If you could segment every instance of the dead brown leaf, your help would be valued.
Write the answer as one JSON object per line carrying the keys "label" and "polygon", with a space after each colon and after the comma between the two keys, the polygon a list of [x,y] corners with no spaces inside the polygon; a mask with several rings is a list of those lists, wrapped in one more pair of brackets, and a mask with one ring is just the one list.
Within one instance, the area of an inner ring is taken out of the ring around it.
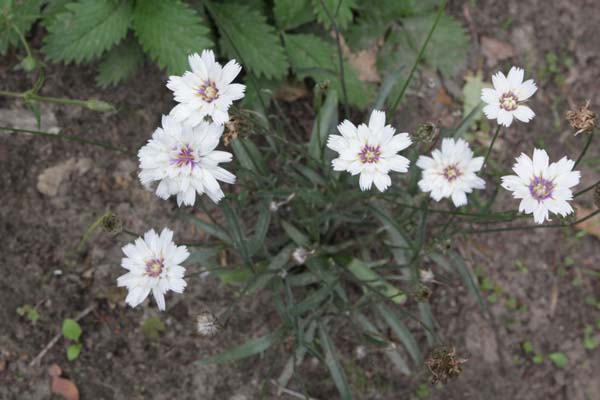
{"label": "dead brown leaf", "polygon": [[353,53],[347,45],[343,37],[340,37],[340,41],[343,54],[347,57],[349,62],[357,72],[359,80],[365,82],[373,82],[377,83],[381,81],[381,79],[376,65],[377,55],[378,52],[383,43],[383,38],[380,38],[373,47]]}
{"label": "dead brown leaf", "polygon": [[496,66],[498,62],[514,56],[515,55],[515,51],[514,47],[510,44],[491,37],[483,36],[481,39],[481,53],[485,56],[488,67]]}
{"label": "dead brown leaf", "polygon": [[62,396],[66,400],[79,400],[79,393],[78,389],[74,383],[68,379],[62,378],[60,376],[62,372],[61,368],[57,364],[53,364],[49,367],[48,372],[49,376],[52,378],[51,389],[52,393],[58,395]]}

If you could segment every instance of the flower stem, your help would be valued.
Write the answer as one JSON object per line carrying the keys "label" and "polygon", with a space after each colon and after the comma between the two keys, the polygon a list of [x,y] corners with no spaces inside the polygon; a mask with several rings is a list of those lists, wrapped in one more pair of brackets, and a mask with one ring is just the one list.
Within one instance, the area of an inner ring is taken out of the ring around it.
{"label": "flower stem", "polygon": [[88,139],[83,138],[76,136],[65,135],[60,133],[52,133],[35,130],[24,129],[0,126],[0,131],[5,130],[14,132],[19,133],[29,133],[35,135],[56,139],[61,139],[63,140],[93,145],[124,154],[134,157],[137,155],[124,148],[115,147],[109,143]]}
{"label": "flower stem", "polygon": [[[344,108],[345,118],[348,118],[349,114],[348,103],[348,97],[346,84],[345,79],[344,70],[343,55],[340,38],[339,28],[335,19],[334,15],[332,15],[326,6],[323,0],[320,0],[321,5],[330,21],[334,30],[336,39],[338,60],[340,71],[340,81],[342,89],[342,93],[344,98]],[[342,0],[338,0],[338,4],[336,14],[341,4]]]}
{"label": "flower stem", "polygon": [[597,186],[600,185],[600,180],[589,186],[575,193],[573,197],[577,197],[593,189]]}
{"label": "flower stem", "polygon": [[390,107],[389,112],[392,116],[395,113],[396,109],[401,101],[408,87],[411,82],[417,67],[423,56],[432,36],[435,31],[447,4],[447,0],[444,0],[440,6],[437,14],[433,24],[418,54],[412,67],[408,77],[403,86],[400,93],[391,107]]}
{"label": "flower stem", "polygon": [[509,227],[495,228],[480,230],[475,230],[463,232],[461,233],[465,234],[474,234],[487,233],[507,231],[524,230],[538,229],[555,228],[559,228],[573,226],[592,218],[600,213],[600,208],[584,217],[571,223],[565,224],[533,225],[524,225]]}
{"label": "flower stem", "polygon": [[588,139],[585,145],[576,161],[575,160],[574,168],[581,162],[591,144],[592,143],[594,131],[591,131],[588,136]]}
{"label": "flower stem", "polygon": [[494,135],[486,153],[482,167],[481,171],[483,171],[485,168],[487,164],[488,159],[491,153],[492,149],[499,134],[501,126],[502,125],[498,124]]}

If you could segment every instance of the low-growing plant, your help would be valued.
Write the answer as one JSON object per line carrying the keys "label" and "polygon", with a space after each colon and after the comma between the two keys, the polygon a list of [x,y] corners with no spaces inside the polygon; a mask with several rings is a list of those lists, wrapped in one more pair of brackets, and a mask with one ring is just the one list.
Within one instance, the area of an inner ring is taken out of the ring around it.
{"label": "low-growing plant", "polygon": [[[565,157],[551,164],[546,150],[537,149],[516,158],[512,173],[491,153],[498,137],[514,123],[527,123],[536,116],[529,105],[538,87],[519,67],[494,74],[491,86],[480,75],[471,79],[462,121],[454,127],[422,123],[411,133],[396,133],[394,118],[422,60],[448,77],[465,58],[467,39],[460,24],[444,14],[445,1],[438,7],[436,1],[275,0],[271,2],[214,2],[84,0],[75,2],[39,2],[38,10],[48,31],[43,48],[50,60],[81,63],[101,59],[99,84],[115,83],[135,72],[146,54],[172,73],[167,83],[177,103],[138,153],[140,182],[162,199],[173,199],[180,208],[177,216],[195,226],[207,239],[177,246],[172,230],[132,232],[111,211],[101,215],[84,235],[83,246],[98,225],[119,237],[130,234],[136,241],[124,245],[121,266],[126,270],[116,284],[129,290],[125,302],[135,308],[151,294],[160,310],[166,310],[168,292],[183,293],[196,275],[209,273],[237,289],[237,296],[225,310],[197,310],[198,334],[208,336],[228,327],[241,302],[259,291],[267,291],[275,314],[268,332],[217,354],[197,361],[201,364],[232,362],[294,343],[275,385],[285,391],[293,376],[303,382],[299,367],[307,356],[316,359],[326,368],[342,399],[354,398],[338,344],[366,346],[385,356],[398,372],[407,375],[428,369],[435,383],[458,377],[465,363],[452,344],[442,339],[429,302],[439,284],[456,274],[477,300],[483,312],[489,313],[480,285],[495,302],[503,291],[482,273],[474,273],[453,245],[456,238],[505,231],[569,227],[594,217],[599,211],[575,217],[569,201],[592,191],[596,185],[572,193],[581,178],[576,168],[591,145],[596,124],[579,114],[570,119],[576,132],[585,132],[581,153],[574,161]],[[269,97],[290,73],[298,79],[312,78],[314,122],[309,135]],[[379,46],[378,72],[382,75],[382,84],[368,88],[346,60],[345,41],[352,49]],[[482,112],[492,130],[490,144],[478,156],[464,138]],[[9,2],[3,14],[5,23],[21,39],[30,26],[14,16],[20,2]],[[520,203],[516,209],[493,211],[499,188],[509,190]],[[210,48],[217,43],[220,56],[237,59],[222,65]],[[558,367],[566,366],[566,359],[553,352],[548,356]],[[128,150],[108,143],[86,142],[128,154]],[[182,264],[202,266],[190,276]],[[165,327],[155,321],[149,324],[156,335]],[[508,298],[506,307],[517,308],[517,299]],[[57,139],[77,140],[74,135],[55,135]],[[11,36],[1,36],[7,44],[19,43]],[[549,223],[550,214],[558,214],[559,222]],[[246,85],[235,82],[241,72]],[[216,150],[222,141],[229,151]],[[523,347],[526,354],[533,354],[532,346]],[[533,217],[535,224],[518,222]],[[235,160],[227,170],[221,166]],[[351,328],[350,335],[337,334]],[[79,334],[67,338],[78,341]]]}
{"label": "low-growing plant", "polygon": [[69,340],[69,344],[66,350],[66,354],[69,361],[72,361],[78,358],[80,354],[82,348],[82,344],[80,343],[80,339],[82,332],[82,330],[78,322],[73,319],[64,319],[62,327],[62,333],[65,339]]}

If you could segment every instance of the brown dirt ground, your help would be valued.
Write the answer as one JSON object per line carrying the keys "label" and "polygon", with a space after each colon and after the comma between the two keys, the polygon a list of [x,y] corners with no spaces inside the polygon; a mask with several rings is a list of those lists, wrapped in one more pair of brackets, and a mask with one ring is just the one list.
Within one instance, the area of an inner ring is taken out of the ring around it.
{"label": "brown dirt ground", "polygon": [[[129,238],[95,234],[80,256],[69,253],[95,218],[109,207],[125,217],[125,224],[136,232],[167,225],[175,230],[178,241],[193,241],[200,234],[174,216],[175,203],[162,201],[141,188],[135,176],[137,165],[133,160],[94,147],[27,136],[1,134],[0,143],[0,251],[0,399],[52,399],[46,369],[55,361],[78,386],[83,399],[243,399],[276,398],[267,380],[278,374],[285,358],[273,353],[229,366],[196,366],[193,361],[268,330],[275,316],[261,311],[268,298],[262,296],[242,302],[229,328],[214,338],[200,338],[194,334],[194,316],[203,309],[223,310],[236,295],[213,278],[195,279],[183,296],[170,298],[169,311],[160,315],[167,327],[157,342],[149,339],[140,331],[143,319],[159,315],[152,305],[133,310],[113,301],[115,278],[121,274],[119,246]],[[576,236],[576,230],[540,230],[517,234],[511,233],[465,237],[452,244],[498,288],[497,301],[490,306],[493,322],[481,313],[474,298],[455,276],[450,285],[436,285],[431,302],[440,337],[456,346],[458,355],[467,359],[462,376],[444,386],[430,386],[424,371],[409,379],[396,373],[377,353],[359,360],[352,360],[351,332],[339,325],[335,341],[344,350],[346,360],[365,372],[349,374],[362,399],[411,399],[420,384],[428,385],[431,399],[600,399],[600,383],[595,372],[600,368],[600,352],[583,347],[583,326],[596,323],[600,315],[597,307],[589,304],[589,296],[600,298],[598,238]],[[507,166],[516,152],[531,152],[532,145],[543,143],[554,159],[565,153],[575,158],[584,138],[573,138],[561,116],[568,107],[589,98],[594,109],[599,110],[600,54],[596,38],[600,35],[600,2],[593,0],[505,0],[451,1],[452,13],[466,22],[474,43],[468,64],[473,71],[482,66],[486,75],[497,68],[507,69],[513,62],[532,72],[541,87],[532,104],[538,116],[531,125],[516,124],[503,134],[494,160]],[[171,96],[163,83],[167,77],[150,67],[115,90],[100,90],[94,85],[94,70],[56,65],[49,68],[43,94],[76,98],[99,97],[120,105],[119,113],[108,115],[53,104],[45,109],[65,132],[123,144],[134,150],[148,138],[162,114],[171,108]],[[56,333],[63,318],[72,317],[92,303],[98,307],[82,320],[84,350],[75,362],[66,361],[62,340],[47,353],[38,367],[27,366]],[[415,126],[409,119],[439,119],[449,125],[458,120],[445,106],[413,96],[419,106],[399,117],[409,129]],[[324,371],[308,359],[301,368],[310,394],[319,399],[338,398]],[[12,68],[18,58],[12,54],[0,62],[2,90],[25,90],[33,84],[30,78]],[[512,45],[515,55],[490,66],[478,46],[484,35]],[[54,165],[67,170],[55,196],[46,196],[37,189],[39,175]],[[537,353],[563,352],[568,358],[568,367],[559,369],[546,359],[538,365],[520,349],[523,341],[531,341]],[[598,148],[595,144],[583,169],[583,187],[598,179]],[[14,311],[24,304],[37,305],[42,318],[33,326]],[[23,106],[12,99],[0,98],[0,109],[12,109]],[[515,206],[507,193],[500,193],[498,209]],[[463,81],[445,82],[446,91],[454,95]],[[558,55],[558,67],[548,73],[550,53]],[[433,98],[424,78],[416,91]],[[528,269],[517,268],[517,259]]]}

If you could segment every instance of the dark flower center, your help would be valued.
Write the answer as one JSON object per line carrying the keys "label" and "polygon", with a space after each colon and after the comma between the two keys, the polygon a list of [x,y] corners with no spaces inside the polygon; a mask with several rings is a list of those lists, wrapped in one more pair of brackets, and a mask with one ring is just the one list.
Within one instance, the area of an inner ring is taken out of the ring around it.
{"label": "dark flower center", "polygon": [[547,199],[551,197],[553,192],[554,186],[555,186],[553,182],[545,179],[541,177],[534,177],[531,181],[528,187],[533,198],[539,202]]}
{"label": "dark flower center", "polygon": [[379,159],[381,155],[381,151],[379,146],[373,146],[365,145],[359,154],[359,157],[362,163],[375,163],[380,160]]}

